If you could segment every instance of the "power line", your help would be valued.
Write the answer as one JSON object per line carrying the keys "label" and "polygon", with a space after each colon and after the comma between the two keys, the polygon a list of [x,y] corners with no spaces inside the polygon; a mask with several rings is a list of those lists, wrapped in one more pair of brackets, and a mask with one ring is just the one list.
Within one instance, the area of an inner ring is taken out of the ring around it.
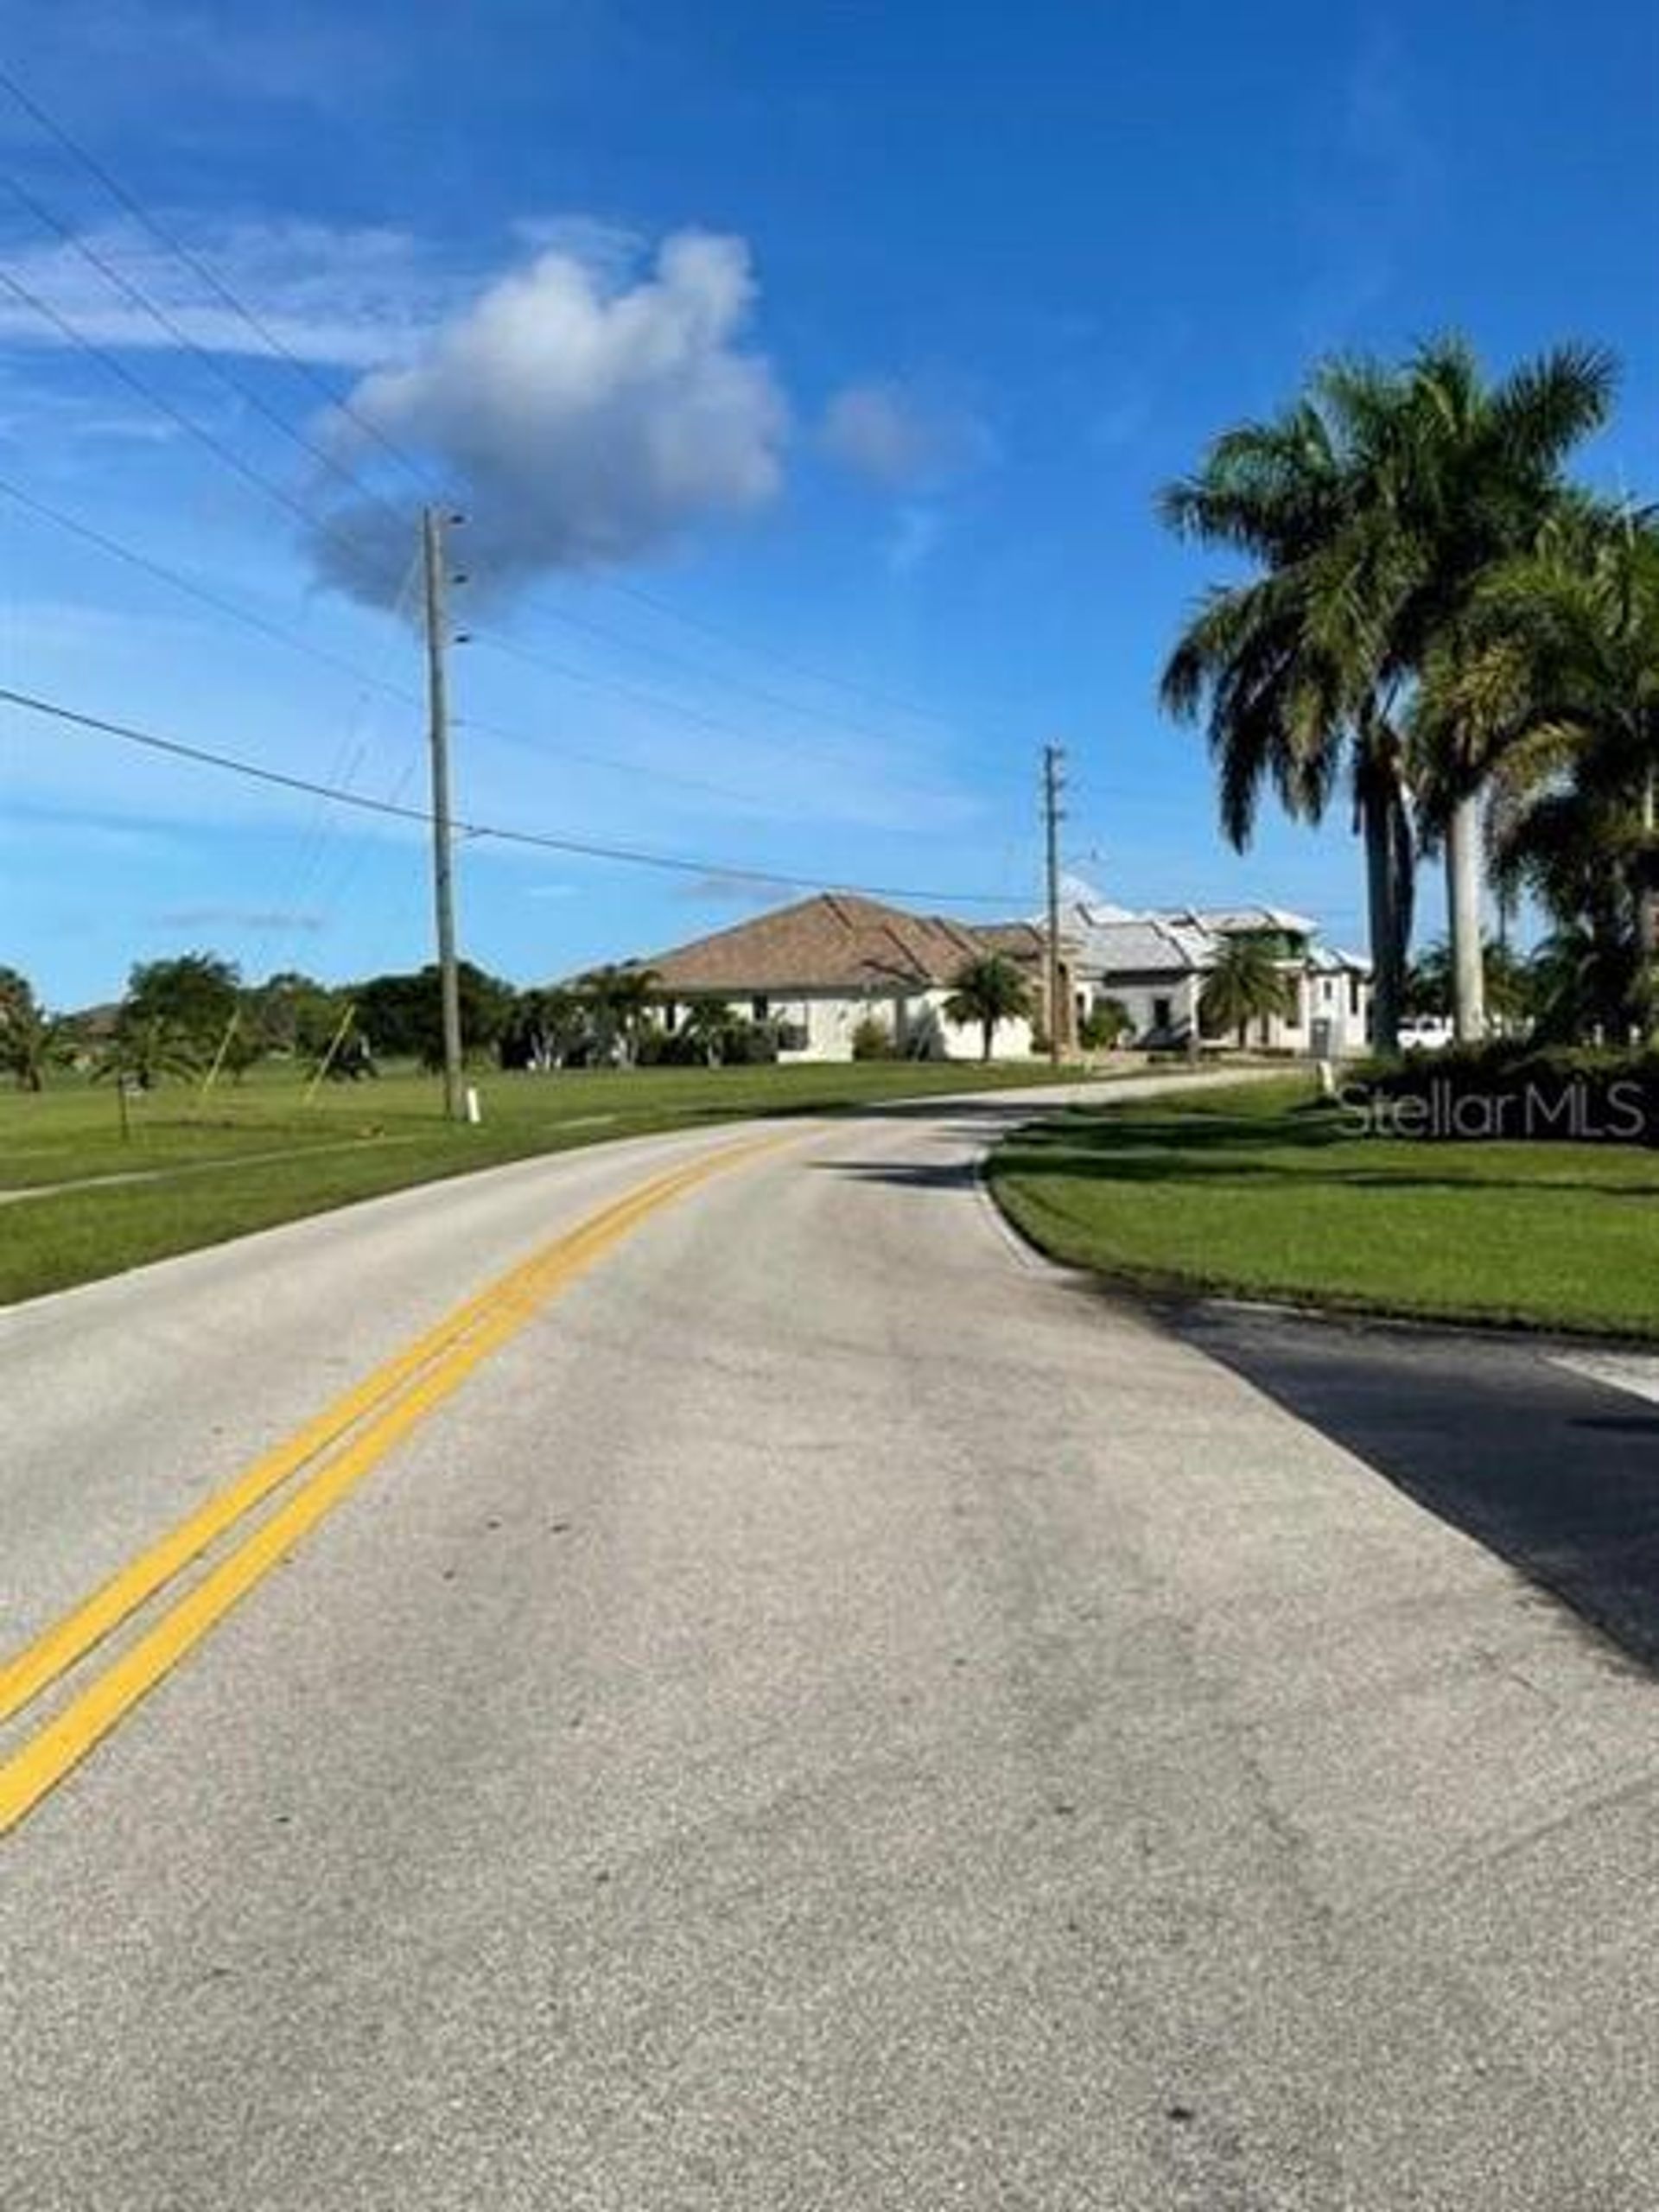
{"label": "power line", "polygon": [[73,227],[11,175],[3,180],[16,199],[38,221],[48,226],[122,296],[146,315],[181,347],[259,416],[371,505],[378,505],[401,524],[403,517],[334,455],[308,436],[267,402],[250,381],[229,367],[221,357],[194,340],[177,319],[122,272]]}
{"label": "power line", "polygon": [[[310,640],[289,626],[270,620],[200,584],[170,566],[68,514],[7,479],[0,478],[0,495],[106,554],[188,595],[218,613],[404,705],[420,707],[420,694]],[[745,807],[754,805],[762,795],[564,743],[550,742],[537,734],[473,715],[456,715],[454,724],[552,757],[635,779],[647,774],[653,784],[671,785]],[[575,679],[602,685],[604,680],[572,671]]]}
{"label": "power line", "polygon": [[10,272],[0,269],[0,283],[54,327],[70,344],[95,360],[137,395],[157,409],[245,481],[296,516],[308,529],[347,548],[354,559],[361,556],[367,548],[324,520],[175,404],[147,379],[141,377],[116,355],[79,330],[66,316]]}
{"label": "power line", "polygon": [[[891,734],[849,721],[843,714],[720,671],[710,665],[578,614],[546,596],[524,594],[521,603],[567,626],[685,671],[698,678],[775,709],[882,744],[893,743]],[[609,588],[620,588],[613,579],[594,579]],[[954,728],[943,715],[932,716],[943,725]]]}
{"label": "power line", "polygon": [[599,576],[594,580],[600,586],[714,639],[753,652],[810,681],[823,683],[863,697],[901,713],[950,728],[952,719],[940,711],[827,671],[744,637],[724,626],[690,613],[644,588],[614,577]]}
{"label": "power line", "polygon": [[[472,639],[491,650],[569,681],[630,700],[658,712],[666,712],[716,734],[753,743],[753,734],[731,722],[662,693],[609,676],[601,676],[555,658],[500,633],[472,627],[467,633]],[[849,765],[848,755],[795,740],[786,748],[804,758],[819,760],[844,770]],[[920,796],[935,796],[934,787],[910,779],[887,779],[892,786]]]}
{"label": "power line", "polygon": [[[854,894],[948,905],[982,905],[1003,907],[1017,902],[1010,894],[929,889],[849,882],[821,876],[809,877],[734,863],[457,819],[452,828],[461,837],[551,850],[574,856],[777,887],[810,891],[837,890]],[[0,702],[73,727],[92,731],[159,753],[209,766],[269,785],[318,797],[366,812],[430,827],[433,818],[429,810],[331,785],[90,714],[18,690],[0,686]]]}
{"label": "power line", "polygon": [[420,704],[418,693],[363,669],[347,658],[315,643],[288,626],[276,622],[223,596],[145,553],[61,511],[9,480],[0,478],[0,495],[106,554],[176,589],[217,613],[362,684],[409,704]]}
{"label": "power line", "polygon": [[442,490],[429,470],[333,389],[308,362],[300,356],[200,258],[155,216],[132,192],[31,96],[10,73],[0,68],[0,86],[41,130],[78,161],[141,226],[180,259],[228,308],[249,326],[270,352],[283,360],[327,401],[397,460],[424,491]]}
{"label": "power line", "polygon": [[[0,67],[0,86],[41,130],[86,169],[117,204],[196,276],[221,304],[249,327],[269,352],[282,359],[333,408],[394,460],[426,497],[443,490],[431,468],[334,388],[191,248],[7,71]],[[748,652],[800,677],[944,728],[953,727],[952,718],[934,709],[806,662],[676,606],[644,588],[614,577],[595,577],[598,586],[721,643]]]}
{"label": "power line", "polygon": [[[367,549],[299,500],[181,409],[109,350],[82,333],[58,309],[8,271],[0,269],[0,283],[53,325],[69,343],[94,359],[137,396],[156,408],[245,480],[296,517],[307,529],[345,547],[354,559]],[[748,733],[665,695],[610,677],[601,677],[537,652],[499,633],[474,628],[470,634],[486,646],[572,682],[638,702],[658,712],[667,712],[720,734],[747,741]],[[797,742],[793,750],[844,767],[847,756]],[[125,552],[119,556],[156,571],[159,567],[146,556]],[[715,795],[751,803],[749,797],[702,785]],[[908,781],[899,787],[925,794],[927,785]],[[622,766],[590,753],[589,765]],[[97,535],[83,526],[79,533],[91,538]],[[690,781],[665,775],[663,780]]]}

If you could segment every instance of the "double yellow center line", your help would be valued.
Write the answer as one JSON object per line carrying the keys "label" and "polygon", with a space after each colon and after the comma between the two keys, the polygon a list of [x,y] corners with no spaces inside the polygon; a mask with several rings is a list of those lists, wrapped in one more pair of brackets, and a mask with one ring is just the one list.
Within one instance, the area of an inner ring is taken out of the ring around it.
{"label": "double yellow center line", "polygon": [[403,1439],[454,1392],[474,1369],[646,1218],[717,1173],[792,1140],[770,1137],[734,1145],[646,1182],[538,1251],[469,1300],[268,1452],[0,1667],[0,1726],[24,1711],[257,1510],[303,1475],[276,1507],[0,1764],[0,1836],[16,1825],[235,1605]]}

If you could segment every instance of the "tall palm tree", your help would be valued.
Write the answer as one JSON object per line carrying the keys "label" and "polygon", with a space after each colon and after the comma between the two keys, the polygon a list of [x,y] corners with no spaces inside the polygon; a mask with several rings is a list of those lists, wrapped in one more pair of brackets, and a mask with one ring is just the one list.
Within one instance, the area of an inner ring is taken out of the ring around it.
{"label": "tall palm tree", "polygon": [[1202,1032],[1213,1037],[1234,1032],[1241,1047],[1247,1044],[1249,1022],[1290,1011],[1293,987],[1280,965],[1274,947],[1263,938],[1246,933],[1226,937],[1206,975],[1199,997],[1199,1022]]}
{"label": "tall palm tree", "polygon": [[[1579,503],[1561,474],[1571,449],[1605,420],[1611,405],[1616,372],[1607,353],[1582,346],[1560,346],[1489,385],[1466,342],[1452,338],[1421,349],[1410,365],[1402,454],[1394,484],[1398,534],[1407,563],[1391,623],[1400,664],[1419,680],[1432,657],[1454,660],[1461,654],[1472,603],[1496,569],[1530,550],[1541,535]],[[1477,1042],[1486,1027],[1482,916],[1482,789],[1488,765],[1479,736],[1447,717],[1439,732],[1438,757],[1422,766],[1420,817],[1427,846],[1442,845],[1446,860],[1454,1020],[1459,1041]]]}
{"label": "tall palm tree", "polygon": [[596,1025],[607,1044],[615,1047],[625,1065],[632,1065],[637,1048],[639,1035],[659,981],[655,970],[640,964],[631,963],[601,966],[578,977],[575,987],[593,1009]]}
{"label": "tall palm tree", "polygon": [[1001,1022],[1028,1016],[1033,1005],[1030,984],[1018,966],[1003,954],[986,953],[968,961],[953,977],[951,992],[943,1006],[945,1016],[954,1026],[966,1027],[977,1024],[981,1029],[982,1061],[991,1060],[996,1027]]}
{"label": "tall palm tree", "polygon": [[[1406,719],[1412,689],[1430,650],[1452,632],[1476,585],[1494,563],[1529,542],[1556,496],[1563,456],[1607,411],[1613,373],[1604,354],[1562,347],[1488,388],[1467,346],[1453,339],[1421,348],[1402,371],[1366,361],[1330,361],[1316,369],[1302,397],[1274,419],[1232,429],[1212,443],[1196,474],[1166,487],[1160,502],[1164,518],[1181,535],[1245,556],[1255,573],[1205,596],[1165,668],[1164,704],[1181,720],[1203,719],[1219,772],[1222,828],[1237,848],[1249,843],[1262,791],[1270,785],[1292,814],[1317,821],[1345,779],[1366,854],[1377,1046],[1395,1048],[1414,906],[1415,851]],[[1478,777],[1461,766],[1446,775],[1442,828],[1455,885],[1453,930],[1465,1026],[1479,1020],[1478,843],[1471,842]]]}
{"label": "tall palm tree", "polygon": [[1529,553],[1495,569],[1471,599],[1453,649],[1431,657],[1415,717],[1430,750],[1454,727],[1471,761],[1492,783],[1491,839],[1501,881],[1532,888],[1554,918],[1564,942],[1586,941],[1576,971],[1596,981],[1582,995],[1584,1021],[1613,1028],[1659,1020],[1659,827],[1654,819],[1659,785],[1659,532],[1652,518],[1580,504],[1546,525]]}

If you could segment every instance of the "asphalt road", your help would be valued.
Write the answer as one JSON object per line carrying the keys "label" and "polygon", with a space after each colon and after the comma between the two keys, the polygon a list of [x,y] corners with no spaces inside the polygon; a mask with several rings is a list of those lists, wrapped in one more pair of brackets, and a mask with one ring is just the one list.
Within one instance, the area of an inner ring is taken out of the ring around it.
{"label": "asphalt road", "polygon": [[[499,1338],[22,1819],[0,1849],[0,2199],[8,2212],[697,2212],[1131,2211],[1649,2212],[1659,2198],[1659,1728],[1651,1675],[1422,1499],[1334,1376],[1296,1378],[1283,1344],[1199,1344],[1033,1260],[999,1226],[970,1168],[1011,1103],[980,1099],[799,1129],[645,1215],[571,1274],[524,1274]],[[728,1131],[624,1144],[394,1197],[0,1316],[0,1651],[22,1645],[461,1300],[664,1170],[746,1140]],[[0,1734],[12,1756],[144,1633],[143,1613]],[[1644,1421],[1647,1402],[1560,1372],[1581,1420]],[[1586,1427],[1575,1448],[1618,1450],[1619,1484],[1653,1479],[1650,1439]]]}

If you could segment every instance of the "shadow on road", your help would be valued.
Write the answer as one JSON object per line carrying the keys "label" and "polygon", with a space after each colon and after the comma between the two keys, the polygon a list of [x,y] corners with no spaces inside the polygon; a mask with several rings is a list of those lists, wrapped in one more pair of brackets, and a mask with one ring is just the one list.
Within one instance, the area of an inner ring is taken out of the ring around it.
{"label": "shadow on road", "polygon": [[806,1164],[815,1172],[832,1173],[845,1180],[916,1189],[958,1190],[971,1187],[976,1179],[976,1163],[957,1160],[931,1162],[912,1160],[881,1161],[861,1159],[847,1161],[819,1160]]}
{"label": "shadow on road", "polygon": [[1378,1471],[1438,1516],[1471,1535],[1532,1580],[1559,1596],[1647,1667],[1659,1670],[1659,1414],[1647,1414],[1624,1393],[1554,1364],[1542,1346],[1205,1306],[1165,1316],[1174,1330]]}

